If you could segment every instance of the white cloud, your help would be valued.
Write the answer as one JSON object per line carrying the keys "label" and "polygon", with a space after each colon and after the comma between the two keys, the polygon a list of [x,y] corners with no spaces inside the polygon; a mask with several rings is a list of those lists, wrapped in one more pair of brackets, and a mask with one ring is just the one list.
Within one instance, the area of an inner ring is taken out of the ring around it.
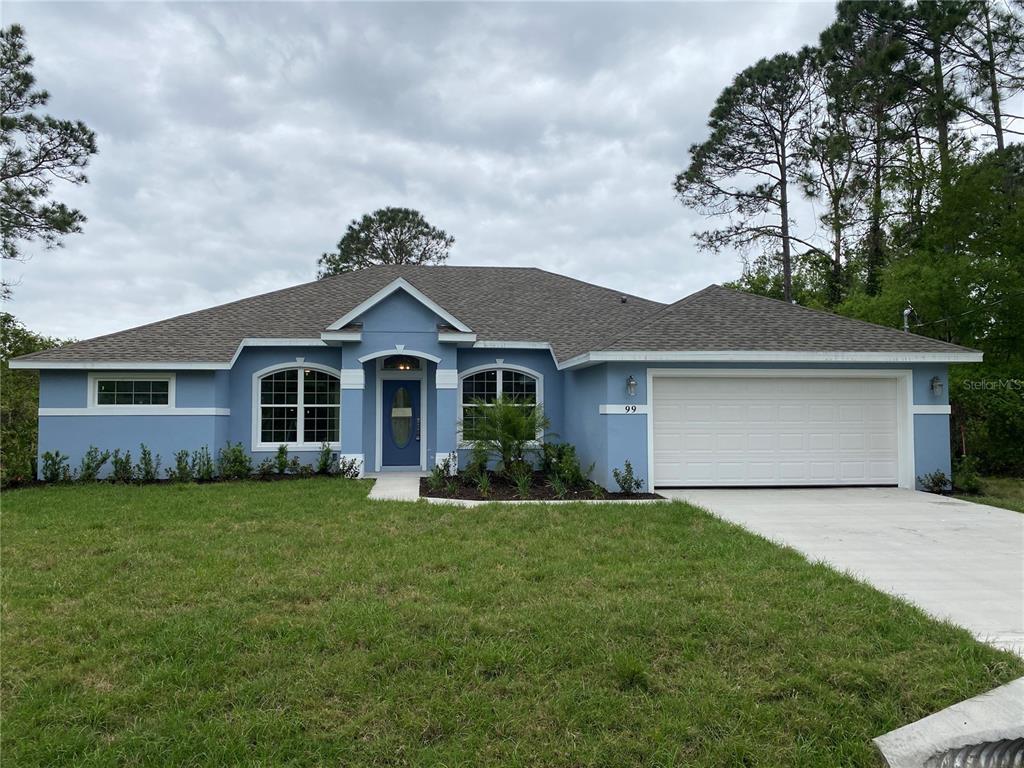
{"label": "white cloud", "polygon": [[50,113],[84,119],[99,134],[100,154],[92,160],[87,187],[59,190],[59,196],[90,217],[83,234],[68,238],[64,249],[36,254],[28,264],[4,264],[6,277],[22,280],[8,308],[39,332],[82,338],[312,279],[318,254],[333,247],[350,219],[385,204],[414,206],[458,239],[451,263],[535,265],[666,301],[737,275],[737,259],[697,252],[690,234],[704,222],[673,199],[671,184],[693,142],[700,141],[713,100],[737,71],[761,57],[812,42],[833,14],[828,4],[312,4],[7,4],[4,21],[24,24],[40,84],[52,93]]}

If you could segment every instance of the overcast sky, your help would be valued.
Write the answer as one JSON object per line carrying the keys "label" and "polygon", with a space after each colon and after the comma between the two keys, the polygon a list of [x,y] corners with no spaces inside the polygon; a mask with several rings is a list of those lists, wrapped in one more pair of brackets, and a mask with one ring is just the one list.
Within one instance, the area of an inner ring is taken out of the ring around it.
{"label": "overcast sky", "polygon": [[671,184],[693,142],[701,141],[713,99],[737,71],[764,56],[813,42],[832,17],[832,3],[487,4],[55,3],[3,3],[2,22],[24,25],[39,84],[51,92],[50,114],[83,120],[98,133],[99,148],[84,188],[59,187],[57,196],[87,214],[85,230],[56,251],[37,253],[27,264],[4,263],[5,278],[21,281],[6,308],[36,331],[64,337],[84,338],[314,279],[316,257],[334,247],[350,219],[385,205],[411,206],[457,238],[450,263],[538,266],[666,302],[739,273],[738,257],[697,252],[691,236],[703,221],[674,200]]}

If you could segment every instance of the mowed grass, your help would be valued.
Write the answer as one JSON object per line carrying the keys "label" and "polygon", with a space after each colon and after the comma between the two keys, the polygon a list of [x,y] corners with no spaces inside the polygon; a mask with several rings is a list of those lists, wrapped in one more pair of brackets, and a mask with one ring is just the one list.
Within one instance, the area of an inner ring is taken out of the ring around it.
{"label": "mowed grass", "polygon": [[1006,477],[986,477],[981,479],[982,485],[981,495],[958,495],[958,498],[976,503],[999,507],[1024,513],[1024,478]]}
{"label": "mowed grass", "polygon": [[974,642],[967,633],[685,505],[489,506],[474,509],[366,501],[366,483],[315,478],[304,482],[186,486],[37,488],[5,493],[2,498],[2,757],[8,766],[290,765],[599,766],[878,766],[870,738],[1024,674],[1022,661]]}

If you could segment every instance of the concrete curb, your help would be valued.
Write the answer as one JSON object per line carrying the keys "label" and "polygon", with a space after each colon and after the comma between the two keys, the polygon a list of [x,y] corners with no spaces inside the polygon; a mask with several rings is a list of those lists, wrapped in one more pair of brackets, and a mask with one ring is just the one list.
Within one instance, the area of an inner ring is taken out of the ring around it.
{"label": "concrete curb", "polygon": [[419,497],[424,501],[431,504],[439,504],[464,507],[473,507],[491,504],[508,505],[532,505],[547,504],[554,505],[577,504],[611,504],[640,505],[670,503],[671,499],[664,498],[652,499],[606,499],[556,500],[486,500],[452,499],[433,497]]}

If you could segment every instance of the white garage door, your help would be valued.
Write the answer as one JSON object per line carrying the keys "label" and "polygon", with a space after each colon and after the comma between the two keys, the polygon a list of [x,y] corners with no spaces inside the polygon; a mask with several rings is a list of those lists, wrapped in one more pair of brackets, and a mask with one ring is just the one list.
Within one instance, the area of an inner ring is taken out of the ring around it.
{"label": "white garage door", "polygon": [[660,486],[886,485],[898,483],[897,381],[889,378],[663,377],[653,379],[653,420],[654,482]]}

